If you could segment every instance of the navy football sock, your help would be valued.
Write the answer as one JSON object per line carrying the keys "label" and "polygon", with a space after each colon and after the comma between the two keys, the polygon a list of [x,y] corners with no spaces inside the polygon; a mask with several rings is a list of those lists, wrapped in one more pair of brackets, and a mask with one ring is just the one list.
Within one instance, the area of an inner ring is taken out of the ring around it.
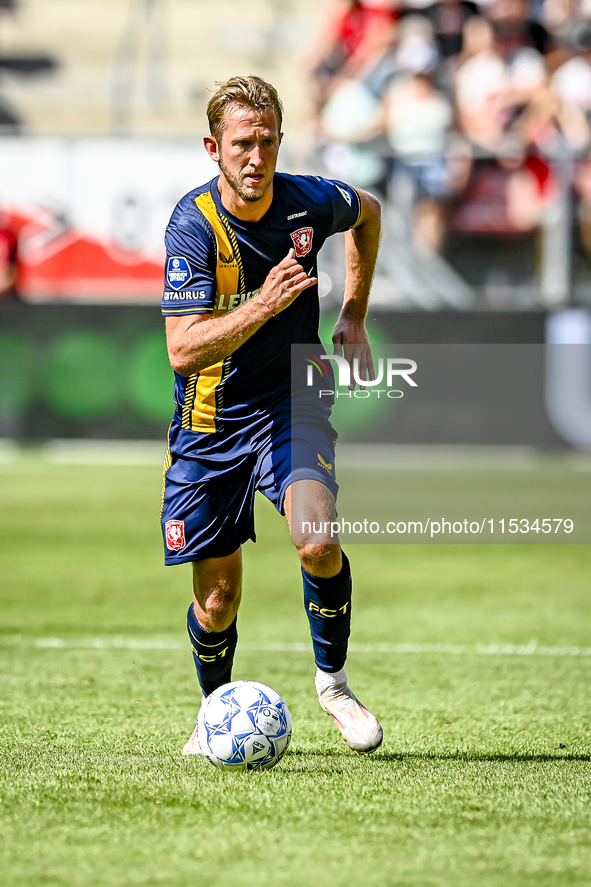
{"label": "navy football sock", "polygon": [[310,625],[316,664],[322,670],[328,672],[336,672],[344,667],[347,654],[348,639],[350,634],[352,581],[349,562],[344,552],[342,570],[335,577],[325,578],[313,576],[302,567],[305,606]]}
{"label": "navy football sock", "polygon": [[227,629],[221,632],[210,632],[203,628],[198,621],[195,615],[193,604],[190,605],[187,616],[187,626],[199,683],[203,691],[204,695],[208,695],[221,685],[230,681],[234,656],[238,638],[236,617]]}

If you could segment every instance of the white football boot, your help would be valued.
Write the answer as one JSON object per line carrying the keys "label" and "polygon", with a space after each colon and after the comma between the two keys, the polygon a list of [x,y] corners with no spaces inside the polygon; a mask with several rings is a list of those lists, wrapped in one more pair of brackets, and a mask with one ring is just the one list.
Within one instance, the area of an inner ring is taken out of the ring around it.
{"label": "white football boot", "polygon": [[341,732],[343,739],[348,746],[360,754],[372,752],[381,745],[383,737],[383,731],[379,722],[359,701],[349,687],[345,685],[340,687],[329,687],[319,697],[319,701],[323,710],[332,717]]}
{"label": "white football boot", "polygon": [[189,739],[182,750],[182,755],[203,755],[204,753],[200,745],[198,735],[199,716],[201,712],[200,709],[196,725]]}
{"label": "white football boot", "polygon": [[198,729],[197,725],[196,725],[189,739],[185,745],[182,750],[182,755],[203,755],[203,752],[199,743],[198,734]]}

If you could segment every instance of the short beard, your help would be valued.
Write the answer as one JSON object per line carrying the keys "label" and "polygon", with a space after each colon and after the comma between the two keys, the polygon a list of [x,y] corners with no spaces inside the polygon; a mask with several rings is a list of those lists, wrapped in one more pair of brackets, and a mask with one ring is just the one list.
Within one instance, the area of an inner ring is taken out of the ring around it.
{"label": "short beard", "polygon": [[265,197],[269,189],[272,179],[264,190],[253,193],[246,189],[241,180],[233,176],[229,171],[221,159],[217,162],[220,169],[230,186],[240,198],[247,202],[256,202]]}

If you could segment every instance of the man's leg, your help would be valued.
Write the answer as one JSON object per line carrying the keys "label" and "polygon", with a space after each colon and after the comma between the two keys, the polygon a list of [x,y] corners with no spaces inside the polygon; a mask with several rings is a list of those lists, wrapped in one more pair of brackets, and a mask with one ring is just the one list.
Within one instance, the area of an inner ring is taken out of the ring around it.
{"label": "man's leg", "polygon": [[231,679],[231,672],[237,640],[237,614],[241,598],[242,586],[242,562],[241,549],[230,555],[219,558],[211,558],[193,562],[193,587],[194,599],[188,611],[188,630],[199,682],[204,694],[208,694]]}
{"label": "man's leg", "polygon": [[[377,720],[361,705],[348,686],[345,666],[351,618],[351,597],[352,585],[349,561],[327,525],[336,520],[335,499],[331,490],[319,481],[303,480],[291,485],[286,491],[284,509],[300,559],[304,588],[304,600],[311,631],[317,668],[316,686],[322,708],[334,718],[348,746],[359,752],[369,752],[378,747],[382,740],[382,730]],[[305,532],[295,529],[304,527],[304,523],[313,529]]]}
{"label": "man's leg", "polygon": [[[230,681],[234,656],[237,643],[237,614],[241,598],[242,584],[242,562],[241,549],[230,555],[219,558],[213,558],[192,562],[194,599],[187,613],[187,626],[199,683],[205,697],[219,686]],[[197,737],[197,727],[182,751],[186,754],[200,754]]]}
{"label": "man's leg", "polygon": [[[325,672],[336,673],[344,667],[350,630],[351,590],[351,578],[348,560],[342,552],[337,540],[333,543],[329,542],[330,534],[312,534],[315,542],[304,536],[299,538],[295,531],[296,523],[300,527],[305,513],[307,521],[319,527],[320,522],[334,520],[335,497],[326,486],[316,480],[296,482],[287,489],[284,502],[284,509],[301,563],[305,606],[310,624],[316,662],[319,668]],[[293,488],[296,494],[292,497]]]}

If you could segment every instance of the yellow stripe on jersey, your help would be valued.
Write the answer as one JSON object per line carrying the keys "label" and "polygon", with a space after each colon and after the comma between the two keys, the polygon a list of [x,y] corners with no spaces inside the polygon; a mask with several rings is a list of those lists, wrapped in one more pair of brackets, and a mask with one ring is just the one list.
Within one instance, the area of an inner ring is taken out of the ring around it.
{"label": "yellow stripe on jersey", "polygon": [[215,421],[217,413],[216,393],[222,377],[224,360],[199,372],[195,388],[195,393],[191,415],[191,430],[204,433],[216,431]]}
{"label": "yellow stripe on jersey", "polygon": [[173,309],[170,308],[162,309],[162,315],[167,316],[177,314],[181,314],[185,315],[192,314],[211,314],[214,309],[212,308],[199,308],[191,310],[184,307],[183,308]]}
{"label": "yellow stripe on jersey", "polygon": [[196,384],[199,375],[195,374],[190,376],[187,380],[185,391],[185,397],[182,410],[182,427],[186,429],[191,429],[191,414],[195,397]]}
{"label": "yellow stripe on jersey", "polygon": [[[229,357],[188,378],[182,414],[182,427],[201,433],[212,433],[219,429],[220,416],[223,410],[223,384],[229,373],[231,358]],[[216,240],[216,295],[215,304],[220,303],[220,297],[245,293],[245,280],[243,266],[236,237],[227,219],[218,212],[210,191],[195,198],[195,203],[213,229]]]}
{"label": "yellow stripe on jersey", "polygon": [[171,425],[169,425],[167,436],[167,449],[164,458],[162,476],[162,484],[161,503],[160,516],[162,516],[164,509],[164,504],[166,488],[166,473],[172,464],[172,459],[170,443],[170,435]]}
{"label": "yellow stripe on jersey", "polygon": [[209,191],[200,195],[195,199],[195,203],[210,224],[215,234],[217,251],[216,284],[216,295],[231,295],[245,292],[244,273],[237,240],[228,220],[218,212],[211,194]]}

